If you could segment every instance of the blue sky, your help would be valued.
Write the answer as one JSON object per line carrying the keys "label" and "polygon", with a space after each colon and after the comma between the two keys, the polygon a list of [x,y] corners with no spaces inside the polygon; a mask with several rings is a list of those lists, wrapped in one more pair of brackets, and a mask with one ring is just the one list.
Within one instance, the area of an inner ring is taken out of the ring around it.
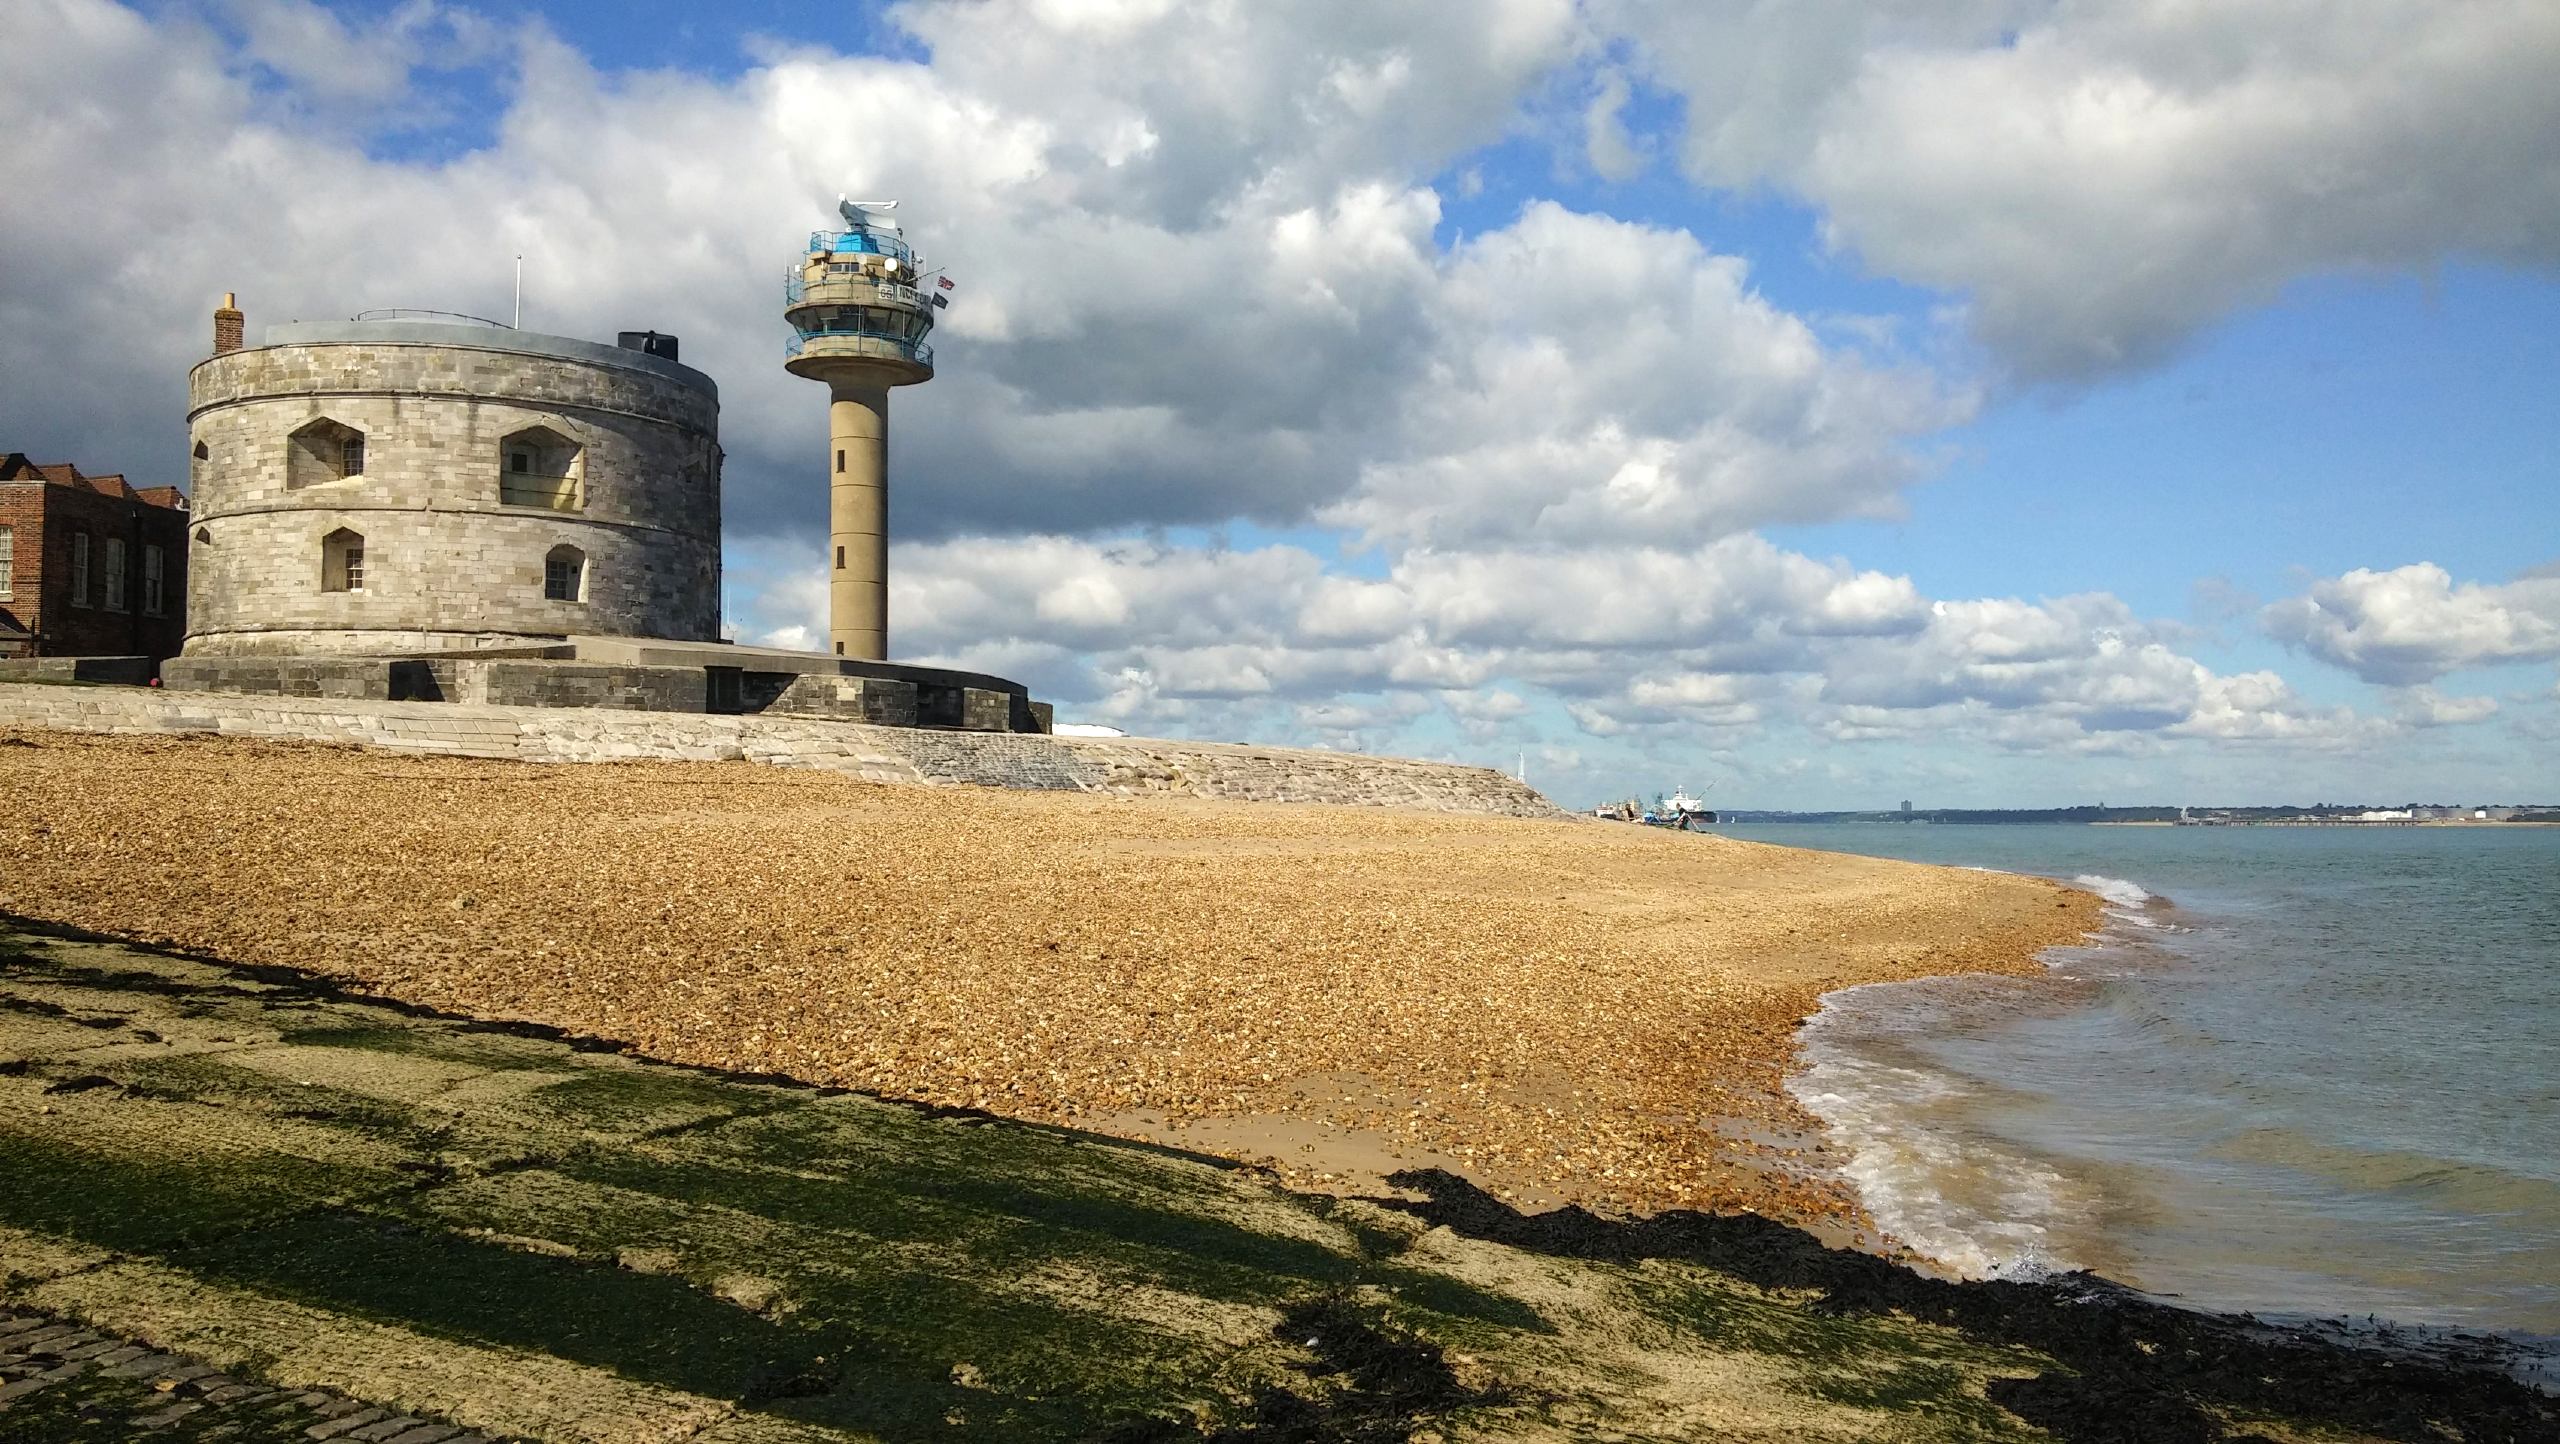
{"label": "blue sky", "polygon": [[[14,205],[0,221],[0,443],[145,477],[181,471],[175,403],[196,322],[138,335],[98,293],[97,261],[173,211],[189,218],[188,256],[124,276],[123,300],[178,319],[235,288],[260,322],[379,305],[500,306],[510,254],[527,251],[530,323],[575,334],[673,328],[724,387],[731,625],[740,637],[804,645],[818,635],[818,397],[780,372],[772,276],[841,189],[903,195],[912,237],[960,276],[936,382],[896,400],[894,649],[1021,674],[1073,716],[1143,730],[1514,761],[1570,803],[1710,779],[1739,806],[2036,805],[2083,800],[2560,799],[2560,429],[2550,395],[2560,339],[2560,19],[2533,0],[2200,10],[2118,1],[1814,7],[1779,12],[1622,0],[1233,7],[1132,0],[923,0],[910,6],[37,0],[0,18],[0,75],[43,116],[0,162]],[[140,69],[162,79],[126,116],[84,104]]]}

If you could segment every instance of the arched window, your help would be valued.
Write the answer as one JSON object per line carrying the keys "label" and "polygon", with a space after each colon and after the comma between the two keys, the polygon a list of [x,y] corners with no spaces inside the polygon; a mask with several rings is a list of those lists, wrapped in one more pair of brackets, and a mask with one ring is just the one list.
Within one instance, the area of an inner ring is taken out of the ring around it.
{"label": "arched window", "polygon": [[323,416],[295,430],[288,439],[287,485],[294,488],[360,479],[366,470],[365,433]]}
{"label": "arched window", "polygon": [[585,601],[587,561],[584,553],[574,546],[562,545],[551,549],[546,557],[544,576],[544,594],[547,600],[576,603]]}
{"label": "arched window", "polygon": [[322,540],[322,587],[323,591],[360,593],[366,590],[367,563],[364,537],[353,529],[341,528],[328,533]]}
{"label": "arched window", "polygon": [[583,510],[583,448],[577,441],[548,427],[536,426],[509,434],[501,440],[499,491],[501,504],[566,511]]}

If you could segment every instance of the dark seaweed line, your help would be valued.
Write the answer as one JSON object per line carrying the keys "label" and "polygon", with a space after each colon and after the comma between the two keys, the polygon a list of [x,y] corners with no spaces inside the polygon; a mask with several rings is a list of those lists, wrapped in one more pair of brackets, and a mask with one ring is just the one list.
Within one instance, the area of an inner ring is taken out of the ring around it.
{"label": "dark seaweed line", "polygon": [[1452,1173],[1430,1168],[1394,1174],[1389,1182],[1424,1196],[1424,1202],[1389,1197],[1375,1202],[1466,1236],[1556,1257],[1623,1262],[1657,1259],[1694,1262],[1766,1289],[1819,1291],[1824,1309],[1837,1314],[1900,1314],[2044,1354],[2065,1366],[2029,1379],[1994,1380],[1988,1391],[1995,1402],[2072,1444],[2115,1444],[2258,1439],[2228,1432],[2218,1412],[2304,1419],[2416,1444],[2442,1440],[2446,1425],[2477,1444],[2525,1444],[2560,1439],[2560,1400],[2511,1376],[2517,1348],[2491,1335],[2450,1334],[2432,1359],[2335,1337],[2314,1326],[2288,1326],[2168,1305],[2085,1272],[2035,1282],[1938,1280],[1873,1255],[1826,1247],[1806,1233],[1759,1217],[1674,1211],[1639,1219],[1608,1219],[1574,1207],[1525,1216]]}

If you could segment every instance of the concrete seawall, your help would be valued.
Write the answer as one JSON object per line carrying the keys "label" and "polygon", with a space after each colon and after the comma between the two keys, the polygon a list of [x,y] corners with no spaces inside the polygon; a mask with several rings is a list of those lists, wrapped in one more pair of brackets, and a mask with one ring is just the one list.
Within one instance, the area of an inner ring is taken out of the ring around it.
{"label": "concrete seawall", "polygon": [[122,734],[202,734],[340,743],[396,751],[557,763],[632,760],[742,760],[843,772],[877,782],[1374,806],[1523,817],[1564,816],[1541,794],[1494,769],[1353,754],[1220,743],[938,731],[768,717],[175,693],[139,688],[0,684],[0,726]]}

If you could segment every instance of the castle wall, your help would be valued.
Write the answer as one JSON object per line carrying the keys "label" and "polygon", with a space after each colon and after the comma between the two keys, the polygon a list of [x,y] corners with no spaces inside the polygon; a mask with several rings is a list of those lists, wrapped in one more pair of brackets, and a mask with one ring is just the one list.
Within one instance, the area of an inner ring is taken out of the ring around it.
{"label": "castle wall", "polygon": [[[399,322],[391,325],[277,328],[293,340],[211,357],[190,373],[191,446],[197,448],[186,652],[191,655],[291,655],[443,650],[580,634],[713,640],[719,624],[719,458],[716,391],[700,374],[634,353],[486,328]],[[559,547],[574,548],[583,563],[576,601],[546,598],[546,565]],[[329,538],[361,537],[361,588],[343,586]],[[338,479],[343,433],[361,435],[360,473]],[[510,437],[536,455],[532,473],[509,474]]]}

